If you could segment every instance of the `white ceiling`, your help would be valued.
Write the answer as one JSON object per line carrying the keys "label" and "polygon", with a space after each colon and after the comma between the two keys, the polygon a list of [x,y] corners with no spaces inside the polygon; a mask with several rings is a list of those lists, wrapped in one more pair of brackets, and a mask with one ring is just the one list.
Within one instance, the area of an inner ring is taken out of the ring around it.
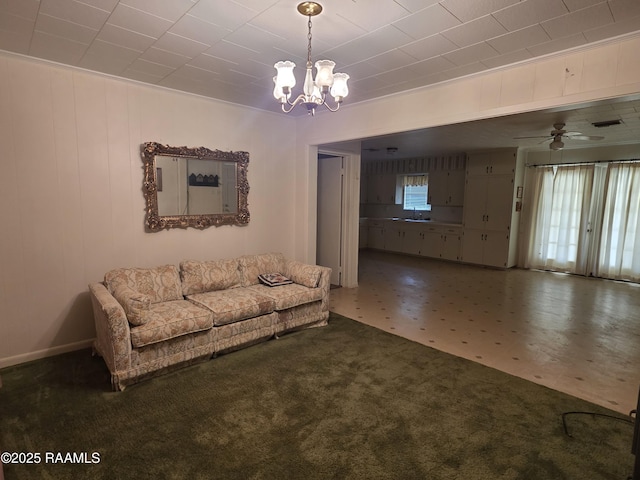
{"label": "white ceiling", "polygon": [[[299,85],[307,51],[307,19],[296,11],[297,0],[0,0],[0,49],[262,109],[278,111],[278,106],[272,95],[275,61],[288,59],[295,61]],[[336,70],[350,74],[350,93],[344,103],[354,103],[471,74],[548,54],[601,41],[640,30],[640,0],[324,0],[322,13],[313,19],[313,59],[328,58],[337,62]],[[553,122],[546,118],[536,118],[536,126],[521,125],[518,134],[549,133]],[[570,124],[567,129],[585,131],[587,126]],[[638,103],[634,103],[635,114],[628,119],[638,120]],[[627,115],[627,107],[621,108],[613,115]],[[512,126],[507,122],[502,124],[503,129]],[[438,136],[447,136],[444,129]]]}

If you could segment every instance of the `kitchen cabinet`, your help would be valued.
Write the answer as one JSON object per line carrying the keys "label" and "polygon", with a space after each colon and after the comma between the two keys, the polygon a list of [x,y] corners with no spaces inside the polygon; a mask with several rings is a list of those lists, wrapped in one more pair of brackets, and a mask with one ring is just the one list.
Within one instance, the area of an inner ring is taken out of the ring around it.
{"label": "kitchen cabinet", "polygon": [[510,153],[515,149],[504,149],[511,150],[511,152],[503,151],[505,152],[490,151],[470,154],[467,163],[466,171],[467,176],[488,175],[514,175],[516,166],[515,157],[515,153]]}
{"label": "kitchen cabinet", "polygon": [[465,181],[465,170],[461,169],[455,170],[435,170],[429,174],[429,203],[433,206],[462,206],[464,201]]}
{"label": "kitchen cabinet", "polygon": [[465,262],[498,267],[506,267],[510,240],[509,233],[505,232],[470,229],[465,229],[463,236],[463,259]]}
{"label": "kitchen cabinet", "polygon": [[381,222],[376,222],[369,225],[368,228],[368,247],[375,249],[383,250],[385,246],[384,237],[384,228]]}
{"label": "kitchen cabinet", "polygon": [[422,255],[435,258],[439,258],[449,260],[460,260],[462,228],[457,227],[437,225],[430,225],[424,235],[424,247]]}
{"label": "kitchen cabinet", "polygon": [[464,228],[494,230],[503,230],[509,228],[511,219],[511,211],[513,200],[513,177],[509,175],[491,175],[489,176],[471,176],[467,178],[466,192],[470,201],[466,205],[464,211]]}
{"label": "kitchen cabinet", "polygon": [[367,189],[367,202],[374,204],[396,204],[396,175],[392,174],[373,174],[368,176]]}
{"label": "kitchen cabinet", "polygon": [[439,258],[447,260],[453,260],[457,261],[460,260],[461,252],[462,229],[458,228],[444,228],[440,235]]}
{"label": "kitchen cabinet", "polygon": [[407,254],[414,255],[421,255],[424,248],[424,233],[421,229],[415,228],[407,228],[404,232],[403,243],[403,247],[402,251]]}
{"label": "kitchen cabinet", "polygon": [[384,230],[384,250],[394,252],[403,252],[403,244],[404,230],[397,226],[397,222],[389,222],[391,225],[386,226]]}
{"label": "kitchen cabinet", "polygon": [[382,219],[377,220],[369,219],[367,225],[367,244],[369,248],[399,253],[458,261],[460,260],[462,230],[461,226],[450,224],[440,224],[436,222],[416,222],[400,220]]}
{"label": "kitchen cabinet", "polygon": [[516,152],[510,149],[472,155],[468,157],[465,190],[465,203],[463,215],[462,260],[466,262],[498,267],[511,267],[514,256],[509,249],[515,248],[515,242],[510,242],[513,212],[515,186]]}
{"label": "kitchen cabinet", "polygon": [[402,221],[387,220],[383,228],[384,246],[382,249],[393,252],[420,255],[422,250],[423,236],[419,225],[409,223]]}

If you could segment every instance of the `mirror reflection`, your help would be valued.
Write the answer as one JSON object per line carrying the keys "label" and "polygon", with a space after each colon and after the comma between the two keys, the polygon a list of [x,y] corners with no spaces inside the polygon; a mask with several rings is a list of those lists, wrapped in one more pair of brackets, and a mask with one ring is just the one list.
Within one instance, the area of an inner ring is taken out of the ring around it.
{"label": "mirror reflection", "polygon": [[227,162],[170,156],[156,155],[155,159],[158,188],[157,194],[158,200],[158,212],[160,216],[187,215],[204,215],[237,213],[238,205],[236,190],[236,164],[232,162]]}
{"label": "mirror reflection", "polygon": [[247,198],[249,188],[247,180],[248,152],[224,152],[205,148],[173,147],[152,142],[143,145],[143,154],[145,165],[145,176],[143,188],[147,202],[146,227],[153,232],[164,228],[187,227],[205,228],[214,225],[246,225],[249,221]]}

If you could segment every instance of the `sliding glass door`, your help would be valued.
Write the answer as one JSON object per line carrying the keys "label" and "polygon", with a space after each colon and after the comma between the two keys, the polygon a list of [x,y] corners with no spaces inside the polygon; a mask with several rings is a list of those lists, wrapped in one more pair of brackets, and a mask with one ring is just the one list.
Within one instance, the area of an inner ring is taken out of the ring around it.
{"label": "sliding glass door", "polygon": [[600,163],[536,167],[529,172],[532,176],[528,184],[533,193],[528,196],[531,207],[531,227],[528,241],[526,267],[635,281],[640,281],[640,163]]}

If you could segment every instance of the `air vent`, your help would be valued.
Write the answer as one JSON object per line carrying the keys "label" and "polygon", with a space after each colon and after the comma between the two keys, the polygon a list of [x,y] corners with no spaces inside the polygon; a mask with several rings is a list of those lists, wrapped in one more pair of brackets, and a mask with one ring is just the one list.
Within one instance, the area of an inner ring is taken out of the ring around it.
{"label": "air vent", "polygon": [[616,120],[612,120],[592,123],[593,126],[597,128],[602,128],[621,124],[622,122],[621,120],[617,119]]}

